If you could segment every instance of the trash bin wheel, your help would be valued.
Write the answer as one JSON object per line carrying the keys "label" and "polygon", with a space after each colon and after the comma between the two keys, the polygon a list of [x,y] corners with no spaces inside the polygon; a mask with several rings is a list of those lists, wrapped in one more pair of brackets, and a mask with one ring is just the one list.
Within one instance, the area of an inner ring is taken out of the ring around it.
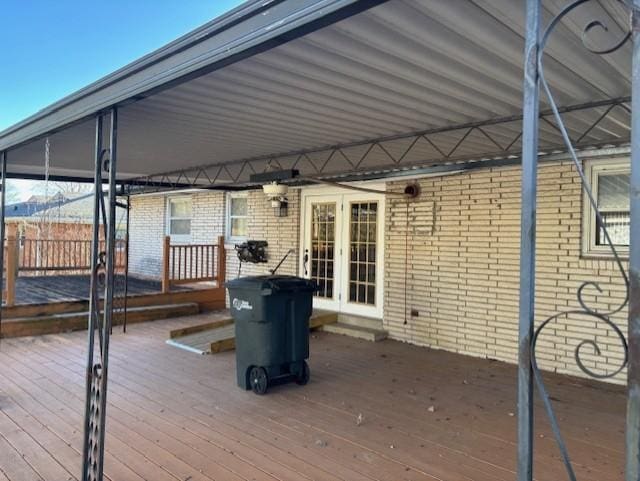
{"label": "trash bin wheel", "polygon": [[253,392],[259,395],[263,395],[267,392],[268,384],[268,376],[266,371],[263,367],[255,366],[251,368],[251,369],[249,378]]}
{"label": "trash bin wheel", "polygon": [[299,385],[306,385],[308,382],[310,378],[310,369],[306,361],[303,361],[302,369],[298,376],[295,382]]}

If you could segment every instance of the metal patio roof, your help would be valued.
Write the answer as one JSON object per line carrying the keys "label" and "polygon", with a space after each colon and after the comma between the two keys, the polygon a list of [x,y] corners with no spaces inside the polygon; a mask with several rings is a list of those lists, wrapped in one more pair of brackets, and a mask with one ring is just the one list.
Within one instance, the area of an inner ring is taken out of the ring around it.
{"label": "metal patio roof", "polygon": [[[157,178],[188,180],[185,184],[244,182],[249,172],[264,170],[271,163],[283,168],[294,166],[309,175],[345,173],[366,169],[380,169],[513,155],[519,151],[524,22],[524,4],[510,0],[402,0],[376,1],[354,0],[289,0],[281,1],[251,1],[182,38],[99,81],[0,134],[0,150],[6,150],[10,175],[29,176],[43,174],[45,136],[50,140],[50,175],[91,178],[93,171],[94,114],[113,105],[119,105],[118,159],[120,179],[173,172]],[[629,141],[630,45],[604,57],[592,54],[581,44],[582,27],[595,18],[606,22],[609,32],[598,31],[587,40],[604,46],[623,36],[628,15],[617,2],[593,2],[583,5],[562,24],[546,49],[545,72],[560,105],[566,108],[566,123],[579,145],[615,145]],[[547,150],[562,148],[561,140],[552,122],[541,122],[540,147]],[[560,0],[544,1],[546,21],[565,4]],[[183,169],[193,169],[191,176],[181,177]]]}

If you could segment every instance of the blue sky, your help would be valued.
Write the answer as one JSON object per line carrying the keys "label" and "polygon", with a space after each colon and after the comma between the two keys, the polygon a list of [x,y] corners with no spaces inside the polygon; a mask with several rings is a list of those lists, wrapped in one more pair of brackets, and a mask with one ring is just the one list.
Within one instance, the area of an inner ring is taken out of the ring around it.
{"label": "blue sky", "polygon": [[[0,131],[34,113],[40,109],[156,49],[242,3],[238,0],[113,0],[103,1],[79,0],[1,0],[0,55]],[[30,182],[16,182],[21,199],[28,195]]]}

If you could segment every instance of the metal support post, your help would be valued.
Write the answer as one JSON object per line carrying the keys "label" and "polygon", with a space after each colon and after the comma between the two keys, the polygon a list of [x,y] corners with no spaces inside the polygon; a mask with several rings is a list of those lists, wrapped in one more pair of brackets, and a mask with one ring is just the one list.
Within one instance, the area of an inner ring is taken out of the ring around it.
{"label": "metal support post", "polygon": [[630,281],[628,327],[628,387],[626,441],[626,481],[640,481],[640,475],[640,0],[632,0],[632,75],[632,116],[631,149],[630,204],[630,250],[629,277]]}
{"label": "metal support post", "polygon": [[126,223],[125,244],[124,277],[123,319],[123,331],[125,334],[127,329],[128,291],[128,284],[129,262],[129,253],[130,241],[129,237],[130,221],[130,211],[131,207],[130,200],[130,196],[126,195]]}
{"label": "metal support post", "polygon": [[[92,262],[89,328],[86,401],[85,409],[85,424],[83,454],[82,481],[103,481],[107,382],[108,376],[109,344],[113,310],[115,254],[116,194],[117,115],[117,110],[114,106],[110,113],[110,145],[108,150],[103,149],[102,116],[98,116],[96,120],[95,174],[94,181],[94,218],[92,248]],[[103,173],[108,174],[108,204],[105,206],[102,184]],[[100,223],[101,217],[105,240],[105,251],[100,251]],[[94,358],[95,338],[96,332],[99,340],[98,360]],[[99,293],[102,289],[103,295],[101,310]]]}
{"label": "metal support post", "polygon": [[519,335],[518,378],[518,477],[518,481],[531,481],[533,477],[533,377],[531,362],[531,343],[534,325],[535,287],[536,202],[539,106],[538,53],[540,35],[540,22],[541,0],[526,0],[526,30],[525,47],[522,152],[522,194],[521,217],[520,278]]}

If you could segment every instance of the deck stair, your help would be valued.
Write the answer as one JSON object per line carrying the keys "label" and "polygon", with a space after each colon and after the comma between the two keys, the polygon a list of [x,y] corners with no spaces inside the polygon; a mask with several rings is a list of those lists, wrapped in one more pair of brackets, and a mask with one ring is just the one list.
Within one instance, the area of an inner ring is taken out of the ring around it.
{"label": "deck stair", "polygon": [[[221,311],[211,314],[209,322],[178,329],[170,332],[170,338],[165,343],[198,354],[210,354],[228,351],[235,349],[235,327],[229,311]],[[337,322],[338,318],[337,313],[318,310],[314,310],[310,322],[310,329],[322,328]]]}
{"label": "deck stair", "polygon": [[386,339],[388,334],[383,328],[382,321],[377,319],[341,313],[338,316],[338,322],[321,327],[323,331],[376,342]]}
{"label": "deck stair", "polygon": [[[89,315],[87,309],[69,312],[42,313],[28,317],[18,317],[4,320],[2,324],[2,337],[9,337],[32,336],[65,332],[86,329]],[[198,314],[200,310],[198,303],[192,302],[185,303],[129,307],[127,311],[127,323],[131,324],[143,322]],[[114,326],[120,324],[116,316]]]}

